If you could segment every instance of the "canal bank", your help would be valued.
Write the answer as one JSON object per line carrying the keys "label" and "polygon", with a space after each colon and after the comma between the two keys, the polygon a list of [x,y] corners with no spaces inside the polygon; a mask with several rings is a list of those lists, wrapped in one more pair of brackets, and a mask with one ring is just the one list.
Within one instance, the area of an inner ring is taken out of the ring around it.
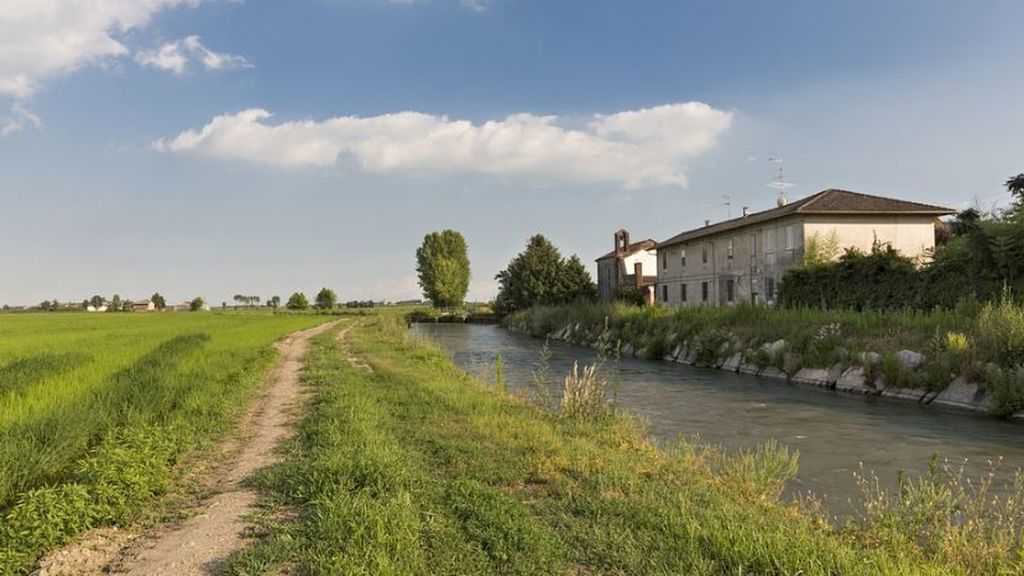
{"label": "canal bank", "polygon": [[[887,401],[877,396],[836,395],[820,389],[780,384],[777,380],[676,363],[656,362],[625,356],[605,367],[619,406],[646,421],[648,434],[659,443],[670,443],[679,437],[698,437],[701,441],[731,450],[749,450],[768,440],[777,440],[800,454],[799,472],[789,487],[790,494],[812,492],[826,499],[832,512],[847,514],[862,496],[853,476],[862,469],[877,474],[882,485],[894,489],[901,473],[911,477],[927,473],[930,459],[935,455],[957,464],[965,462],[967,473],[976,478],[987,473],[990,462],[1003,462],[996,476],[1003,485],[1013,480],[1013,470],[1024,465],[1024,427],[1002,420],[943,407]],[[411,331],[443,346],[461,368],[492,384],[495,379],[497,358],[501,355],[503,377],[510,390],[534,387],[534,374],[544,349],[544,341],[496,326],[416,324]],[[552,340],[548,345],[552,395],[560,394],[560,382],[575,362],[592,363],[598,358],[594,349]]]}
{"label": "canal bank", "polygon": [[[354,326],[343,344],[330,335],[316,340],[305,377],[314,399],[286,463],[261,480],[261,487],[294,511],[283,526],[268,526],[267,537],[230,568],[234,571],[296,570],[316,574],[693,574],[920,575],[987,574],[1021,567],[1020,515],[1014,500],[968,499],[969,523],[941,495],[945,478],[925,479],[872,508],[871,514],[833,525],[819,506],[781,496],[797,465],[793,452],[776,442],[761,441],[755,449],[727,453],[701,441],[654,444],[639,421],[619,410],[584,412],[542,409],[499,386],[487,386],[458,369],[439,348],[410,337],[397,317],[380,314]],[[491,326],[431,323],[429,329],[453,331],[476,341],[487,330],[537,345],[537,341]]]}
{"label": "canal bank", "polygon": [[743,306],[732,309],[699,308],[672,311],[663,308],[643,309],[615,306],[588,306],[540,307],[510,315],[504,322],[507,327],[538,337],[602,349],[612,354],[707,367],[824,389],[842,394],[868,395],[1024,420],[1024,376],[1018,368],[998,364],[984,354],[970,321],[955,313],[917,314],[882,314],[799,310],[793,311]]}

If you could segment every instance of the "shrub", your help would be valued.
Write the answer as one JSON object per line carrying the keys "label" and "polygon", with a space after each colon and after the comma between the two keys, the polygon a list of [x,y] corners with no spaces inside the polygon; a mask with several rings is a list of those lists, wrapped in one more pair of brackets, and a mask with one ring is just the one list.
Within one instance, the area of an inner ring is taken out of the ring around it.
{"label": "shrub", "polygon": [[982,349],[985,356],[992,359],[1005,366],[1016,367],[1024,364],[1024,307],[1013,302],[1006,294],[998,303],[985,304],[979,315],[977,324],[978,344]]}

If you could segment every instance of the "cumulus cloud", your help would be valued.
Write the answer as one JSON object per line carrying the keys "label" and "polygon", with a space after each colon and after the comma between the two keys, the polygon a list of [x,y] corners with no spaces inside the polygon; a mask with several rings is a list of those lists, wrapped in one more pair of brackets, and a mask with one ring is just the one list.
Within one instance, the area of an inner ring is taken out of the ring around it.
{"label": "cumulus cloud", "polygon": [[202,44],[199,37],[194,35],[172,42],[166,43],[158,48],[137,53],[135,59],[139,64],[168,71],[178,75],[182,74],[188,69],[190,62],[196,62],[209,71],[248,68],[253,67],[244,57],[232,54],[215,52],[209,49]]}
{"label": "cumulus cloud", "polygon": [[23,100],[32,96],[46,80],[54,76],[128,54],[129,49],[121,42],[125,34],[148,23],[152,16],[162,10],[182,5],[195,6],[202,0],[0,0],[0,95]]}
{"label": "cumulus cloud", "polygon": [[349,166],[367,173],[432,173],[436,174],[469,173],[536,178],[548,182],[583,183],[614,183],[630,189],[652,184],[686,186],[686,162],[712,148],[731,123],[733,114],[699,102],[685,102],[607,115],[596,115],[574,128],[571,119],[523,113],[480,123],[415,112],[402,112],[370,117],[343,116],[319,121],[308,120],[271,123],[271,113],[258,108],[215,117],[204,126],[152,143],[159,151],[257,163],[286,168]]}

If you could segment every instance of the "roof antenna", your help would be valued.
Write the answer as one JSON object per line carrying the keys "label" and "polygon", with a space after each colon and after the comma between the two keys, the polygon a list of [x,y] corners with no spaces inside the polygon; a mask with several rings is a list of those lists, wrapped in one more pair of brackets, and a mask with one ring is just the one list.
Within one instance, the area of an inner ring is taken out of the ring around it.
{"label": "roof antenna", "polygon": [[777,207],[784,207],[788,202],[785,191],[795,185],[784,180],[784,160],[781,158],[769,158],[769,162],[777,165],[777,171],[775,179],[767,187],[777,190]]}
{"label": "roof antenna", "polygon": [[731,197],[728,195],[723,195],[722,197],[723,201],[722,205],[727,207],[727,218],[731,220]]}

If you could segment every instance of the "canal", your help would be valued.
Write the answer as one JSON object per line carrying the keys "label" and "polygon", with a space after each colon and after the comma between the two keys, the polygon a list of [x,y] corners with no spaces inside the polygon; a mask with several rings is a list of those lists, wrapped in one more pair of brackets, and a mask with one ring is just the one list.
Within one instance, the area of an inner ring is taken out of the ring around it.
{"label": "canal", "polygon": [[[660,443],[682,435],[731,449],[749,448],[773,438],[799,452],[800,474],[789,488],[792,493],[811,491],[825,500],[834,513],[849,512],[859,493],[853,476],[860,466],[877,474],[886,486],[895,486],[900,469],[913,476],[925,472],[933,454],[960,466],[964,461],[968,473],[977,476],[987,472],[990,460],[1002,459],[996,482],[1005,484],[1017,468],[1024,467],[1024,425],[948,409],[873,397],[850,396],[809,387],[789,385],[781,381],[667,362],[624,358],[609,367],[619,406],[647,420],[651,436]],[[510,390],[534,385],[532,376],[541,355],[543,341],[493,325],[449,324],[415,324],[411,330],[436,342],[449,351],[458,366],[493,383],[496,361],[501,354],[505,379]],[[561,342],[550,342],[550,374],[559,381],[575,360],[592,363],[596,358],[595,350]]]}

